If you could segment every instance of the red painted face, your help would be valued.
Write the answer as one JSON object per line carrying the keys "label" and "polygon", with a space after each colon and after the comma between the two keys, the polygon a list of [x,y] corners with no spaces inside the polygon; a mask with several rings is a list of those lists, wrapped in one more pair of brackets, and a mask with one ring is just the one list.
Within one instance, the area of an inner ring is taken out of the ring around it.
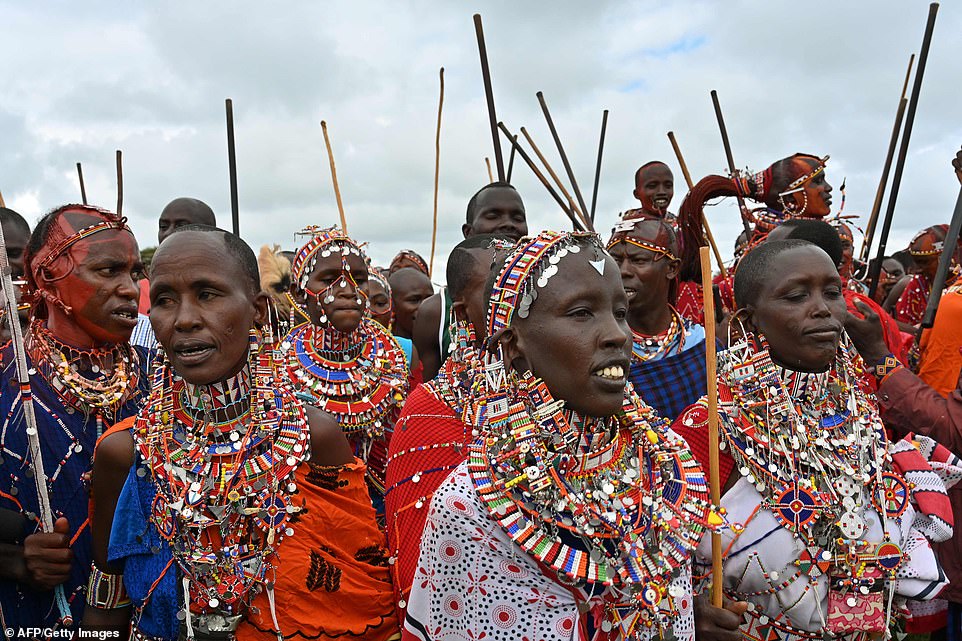
{"label": "red painted face", "polygon": [[[802,185],[801,190],[783,197],[786,203],[794,203],[794,210],[797,214],[813,218],[822,218],[830,214],[832,201],[831,193],[833,189],[826,179],[824,169]],[[793,175],[797,178],[807,175],[819,168],[819,162],[813,158],[801,157],[793,160],[792,165],[794,170]]]}
{"label": "red painted face", "polygon": [[[132,234],[125,230],[110,229],[96,233],[76,243],[68,249],[64,256],[73,267],[62,277],[46,285],[72,312],[67,314],[57,306],[48,304],[49,313],[48,326],[57,338],[76,347],[91,347],[127,342],[137,322],[138,283],[143,276],[143,267],[136,242]],[[82,216],[89,225],[97,222],[97,218]]]}

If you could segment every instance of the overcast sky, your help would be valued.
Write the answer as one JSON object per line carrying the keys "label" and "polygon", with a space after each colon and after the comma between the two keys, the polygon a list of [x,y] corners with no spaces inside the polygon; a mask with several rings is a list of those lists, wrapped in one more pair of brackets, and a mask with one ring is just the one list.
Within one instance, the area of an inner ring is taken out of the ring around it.
{"label": "overcast sky", "polygon": [[[795,151],[832,155],[826,176],[836,188],[848,178],[846,213],[865,214],[872,205],[909,55],[920,48],[929,3],[917,0],[841,2],[778,0],[707,2],[440,2],[126,2],[0,2],[4,36],[0,42],[0,192],[31,222],[58,204],[80,201],[75,163],[82,161],[89,200],[112,209],[116,207],[114,150],[124,150],[124,207],[142,247],[155,245],[158,212],[173,197],[194,196],[211,204],[224,228],[231,225],[223,99],[234,99],[242,236],[255,247],[270,241],[293,248],[295,231],[308,224],[334,225],[338,217],[319,120],[328,121],[350,231],[381,264],[405,246],[427,255],[430,245],[438,68],[445,67],[445,96],[441,143],[439,260],[459,239],[466,201],[488,179],[483,158],[493,156],[472,16],[478,10],[483,17],[498,114],[514,131],[525,124],[560,173],[562,169],[534,94],[543,90],[586,198],[590,199],[602,109],[610,109],[598,209],[598,229],[606,235],[619,212],[635,205],[631,194],[634,169],[649,159],[665,159],[683,184],[665,132],[674,130],[694,176],[725,172],[726,165],[708,91],[719,90],[737,165],[758,170]],[[962,143],[959,97],[962,76],[962,5],[946,2],[938,16],[889,247],[902,248],[917,229],[949,219],[960,188],[948,163]],[[513,175],[528,211],[530,229],[567,228],[567,220],[523,164]],[[722,205],[707,212],[726,256],[740,227],[733,207]]]}

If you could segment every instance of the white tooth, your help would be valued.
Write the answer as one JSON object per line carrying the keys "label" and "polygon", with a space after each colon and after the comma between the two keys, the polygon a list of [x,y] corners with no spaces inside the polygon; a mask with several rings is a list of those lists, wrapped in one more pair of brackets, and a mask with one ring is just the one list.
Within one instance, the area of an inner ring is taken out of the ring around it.
{"label": "white tooth", "polygon": [[612,368],[610,367],[605,367],[604,370],[604,376],[609,378],[612,377]]}

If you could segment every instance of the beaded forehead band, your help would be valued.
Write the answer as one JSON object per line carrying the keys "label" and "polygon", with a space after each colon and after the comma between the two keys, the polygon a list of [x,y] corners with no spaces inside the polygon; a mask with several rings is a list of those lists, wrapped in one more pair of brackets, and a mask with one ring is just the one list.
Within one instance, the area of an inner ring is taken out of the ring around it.
{"label": "beaded forehead band", "polygon": [[[57,243],[49,247],[42,247],[37,253],[33,267],[33,271],[36,275],[42,270],[47,268],[75,244],[99,232],[114,229],[132,232],[126,223],[127,219],[123,217],[118,217],[113,213],[103,209],[87,206],[79,206],[63,210],[54,224],[65,236]],[[76,231],[69,227],[70,223],[65,218],[66,213],[76,213],[102,219],[100,221]]]}
{"label": "beaded forehead band", "polygon": [[579,253],[581,249],[577,242],[586,240],[597,249],[601,260],[588,260],[601,275],[604,270],[604,259],[607,255],[597,234],[587,233],[544,231],[535,237],[522,239],[507,257],[495,281],[489,302],[487,322],[490,337],[510,325],[516,311],[520,318],[527,318],[531,304],[538,298],[537,288],[545,288],[550,278],[557,274],[559,261],[569,254]]}
{"label": "beaded forehead band", "polygon": [[678,260],[669,247],[658,244],[654,241],[643,239],[639,239],[628,235],[634,228],[636,223],[655,219],[633,219],[620,222],[612,229],[612,237],[607,246],[609,251],[617,244],[623,242],[652,252],[666,257],[670,260]]}
{"label": "beaded forehead band", "polygon": [[820,159],[814,156],[800,156],[803,158],[813,159],[817,162],[817,166],[813,170],[797,179],[788,185],[785,191],[780,192],[779,197],[784,196],[804,190],[804,185],[824,171],[830,156],[827,155]]}
{"label": "beaded forehead band", "polygon": [[[944,241],[936,239],[934,228],[926,228],[915,235],[909,243],[909,255],[916,257],[923,257],[940,255],[944,248]],[[925,243],[919,242],[924,240],[926,236],[930,237],[932,241],[931,249],[922,249]],[[918,250],[912,248],[917,245],[921,246]]]}
{"label": "beaded forehead band", "polygon": [[341,255],[342,268],[347,268],[346,271],[350,271],[346,263],[348,255],[353,254],[360,257],[366,264],[366,257],[358,244],[337,227],[323,228],[316,226],[308,226],[296,235],[308,235],[312,238],[298,251],[292,263],[292,274],[294,282],[298,285],[301,290],[306,290],[307,281],[315,268],[318,256],[326,258],[336,251]]}

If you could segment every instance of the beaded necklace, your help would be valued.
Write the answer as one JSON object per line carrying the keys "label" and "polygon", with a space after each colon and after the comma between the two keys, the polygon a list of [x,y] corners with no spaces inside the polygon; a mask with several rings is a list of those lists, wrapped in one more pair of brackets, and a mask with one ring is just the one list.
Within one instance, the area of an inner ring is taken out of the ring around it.
{"label": "beaded necklace", "polygon": [[606,600],[602,629],[668,629],[677,612],[675,601],[685,591],[671,584],[712,518],[705,477],[688,450],[667,436],[667,423],[653,414],[628,385],[620,413],[605,419],[584,419],[562,409],[564,403],[553,399],[542,381],[529,373],[505,372],[499,356],[489,358],[471,412],[472,427],[481,435],[470,448],[468,470],[483,505],[516,544],[554,572],[562,584],[586,587],[589,582],[612,587],[612,598]]}
{"label": "beaded necklace", "polygon": [[671,317],[669,327],[661,333],[651,336],[643,334],[632,329],[632,356],[635,361],[644,362],[669,355],[668,352],[674,350],[676,354],[683,351],[687,332],[684,320],[679,313],[673,306],[669,306]]}
{"label": "beaded necklace", "polygon": [[129,343],[119,343],[103,349],[80,349],[64,344],[51,333],[42,320],[34,319],[30,324],[25,342],[32,362],[43,377],[47,380],[66,406],[87,415],[95,416],[98,423],[98,437],[103,431],[104,421],[111,423],[115,422],[117,412],[137,389],[138,373],[138,356]]}
{"label": "beaded necklace", "polygon": [[150,516],[160,536],[167,542],[183,575],[184,608],[177,616],[186,623],[188,639],[193,637],[192,616],[198,615],[202,630],[207,617],[237,623],[256,594],[266,589],[275,628],[279,630],[274,609],[273,578],[278,566],[277,549],[284,537],[293,535],[291,517],[303,508],[294,505],[296,467],[309,458],[309,429],[304,409],[276,367],[273,347],[259,348],[253,332],[248,366],[224,383],[193,387],[177,376],[164,356],[154,372],[149,400],[137,419],[133,432],[140,463],[136,474],[152,478],[155,494]]}
{"label": "beaded necklace", "polygon": [[454,340],[455,346],[450,355],[446,360],[438,376],[426,384],[429,392],[458,414],[462,413],[470,391],[472,376],[476,371],[480,361],[475,330],[470,322],[456,319],[453,313],[450,324],[450,333]]}

